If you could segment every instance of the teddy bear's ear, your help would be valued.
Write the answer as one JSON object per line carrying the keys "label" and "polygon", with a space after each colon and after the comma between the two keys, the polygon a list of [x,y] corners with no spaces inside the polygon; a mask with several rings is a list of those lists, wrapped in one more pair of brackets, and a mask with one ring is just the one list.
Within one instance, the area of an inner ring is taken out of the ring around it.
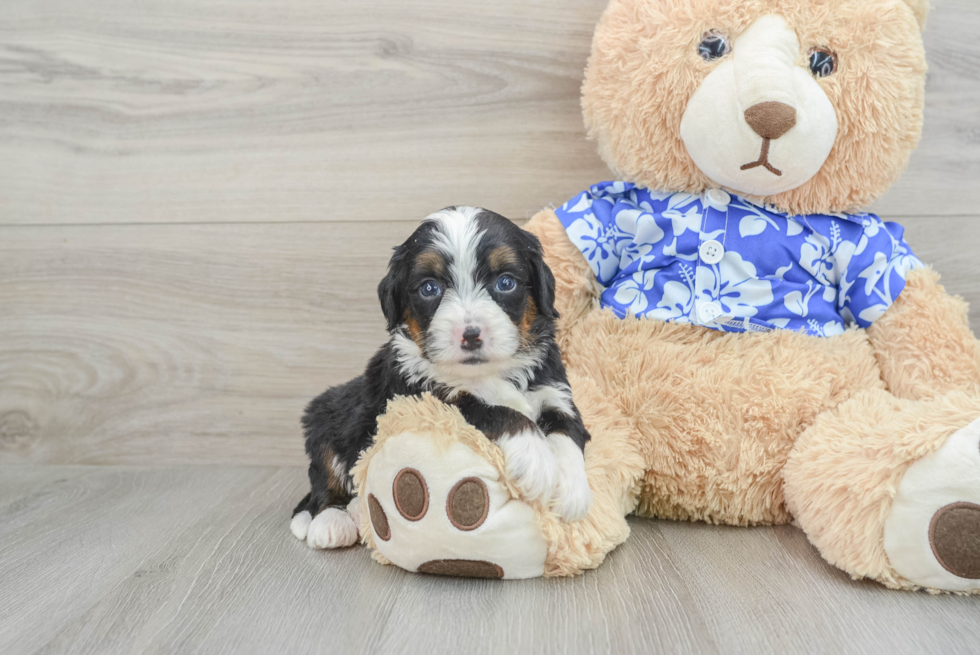
{"label": "teddy bear's ear", "polygon": [[929,0],[904,0],[912,10],[918,21],[921,30],[925,28],[926,19],[929,8]]}

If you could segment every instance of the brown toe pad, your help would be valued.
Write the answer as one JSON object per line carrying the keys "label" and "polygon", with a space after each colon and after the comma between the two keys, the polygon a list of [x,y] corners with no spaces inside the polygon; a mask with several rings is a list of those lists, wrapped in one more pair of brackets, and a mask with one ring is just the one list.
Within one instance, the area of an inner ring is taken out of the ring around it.
{"label": "brown toe pad", "polygon": [[969,579],[980,579],[980,505],[966,502],[958,502],[943,507],[934,515],[929,528],[929,538],[935,557],[944,568],[958,577]]}
{"label": "brown toe pad", "polygon": [[442,560],[431,560],[420,565],[417,570],[422,573],[445,576],[479,578],[503,579],[504,574],[503,569],[498,565],[486,561],[474,560],[444,559]]}
{"label": "brown toe pad", "polygon": [[447,515],[451,523],[458,529],[464,531],[469,531],[481,526],[488,516],[489,508],[489,496],[487,486],[480,478],[470,477],[461,480],[454,485],[447,498]]}
{"label": "brown toe pad", "polygon": [[428,488],[420,472],[413,468],[403,468],[395,477],[392,491],[395,504],[400,514],[409,521],[418,521],[426,514],[429,504]]}
{"label": "brown toe pad", "polygon": [[374,532],[377,537],[385,541],[389,540],[391,536],[389,523],[385,512],[377,499],[373,494],[369,494],[368,499],[369,513]]}

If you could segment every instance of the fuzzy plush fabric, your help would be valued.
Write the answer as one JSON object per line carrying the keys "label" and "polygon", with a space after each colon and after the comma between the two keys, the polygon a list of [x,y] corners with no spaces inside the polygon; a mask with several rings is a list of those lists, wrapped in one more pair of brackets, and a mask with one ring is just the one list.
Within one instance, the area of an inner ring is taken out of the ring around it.
{"label": "fuzzy plush fabric", "polygon": [[[535,533],[542,536],[548,548],[541,573],[546,576],[566,576],[597,567],[609,552],[629,536],[629,527],[624,517],[635,509],[644,462],[632,448],[629,423],[610,407],[596,384],[589,379],[573,377],[570,381],[576,390],[576,401],[581,404],[584,419],[589,422],[593,438],[586,450],[586,469],[593,491],[593,501],[587,518],[571,524],[562,521],[537,501],[524,501],[518,490],[504,474],[504,458],[499,448],[466,422],[456,408],[445,405],[428,394],[420,398],[399,398],[389,403],[386,414],[379,418],[378,433],[373,445],[362,454],[352,472],[360,503],[360,530],[362,541],[371,548],[374,559],[384,564],[393,563],[382,552],[372,521],[368,498],[372,495],[383,497],[391,485],[390,474],[381,483],[369,479],[368,475],[386,467],[379,462],[391,445],[401,439],[421,437],[425,442],[414,442],[412,446],[431,447],[434,455],[427,460],[452,469],[445,474],[426,474],[426,479],[432,485],[474,474],[459,465],[465,459],[451,452],[462,446],[490,466],[493,470],[481,474],[501,499],[491,501],[491,511],[484,524],[493,527],[495,523],[507,531],[503,536],[510,543],[520,543],[523,551],[531,549]],[[463,543],[469,559],[487,559],[492,552],[494,563],[500,562],[505,572],[509,571],[508,563],[501,558],[509,554],[492,541],[500,535],[492,529],[476,531]],[[411,561],[416,551],[433,552],[434,545],[403,530],[392,530],[384,548],[401,556],[402,561]],[[458,531],[440,521],[426,531],[439,542],[459,537]],[[514,512],[514,502],[529,506],[534,511],[526,514]],[[404,455],[397,455],[397,467],[412,465]],[[433,514],[441,511],[441,505],[434,497],[430,509]],[[385,513],[394,518],[390,504]]]}
{"label": "fuzzy plush fabric", "polygon": [[839,129],[836,141],[825,164],[813,178],[796,188],[764,199],[786,212],[803,214],[858,210],[871,204],[898,178],[920,138],[924,101],[925,56],[919,32],[927,3],[923,0],[829,0],[809,3],[798,0],[612,0],[597,28],[583,87],[582,105],[589,135],[598,141],[600,155],[621,178],[652,189],[700,193],[715,185],[694,163],[680,136],[680,125],[691,97],[715,66],[698,56],[700,37],[711,30],[738,35],[765,14],[782,15],[805,47],[827,47],[837,54],[840,65],[835,75],[816,80],[836,109]]}
{"label": "fuzzy plush fabric", "polygon": [[886,553],[883,536],[896,492],[910,466],[938,450],[950,437],[980,416],[980,397],[955,391],[926,401],[902,400],[881,390],[867,390],[822,416],[800,437],[785,466],[784,475],[788,509],[827,560],[845,570],[855,578],[873,578],[892,588],[914,589],[919,587],[893,568]]}
{"label": "fuzzy plush fabric", "polygon": [[929,398],[952,390],[976,388],[980,396],[980,349],[969,328],[967,304],[961,298],[948,296],[939,282],[939,275],[930,270],[909,277],[906,290],[899,296],[895,305],[877,322],[868,329],[868,335],[876,353],[882,376],[891,392],[901,398],[916,399]]}

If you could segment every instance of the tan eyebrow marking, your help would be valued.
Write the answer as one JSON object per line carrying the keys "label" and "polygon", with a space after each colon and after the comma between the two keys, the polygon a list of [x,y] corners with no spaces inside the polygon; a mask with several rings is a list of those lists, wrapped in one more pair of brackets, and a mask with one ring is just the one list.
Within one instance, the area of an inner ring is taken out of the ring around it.
{"label": "tan eyebrow marking", "polygon": [[519,264],[516,254],[513,249],[508,246],[501,246],[496,248],[489,254],[488,261],[492,270],[499,270],[504,268],[509,265],[515,266]]}
{"label": "tan eyebrow marking", "polygon": [[432,251],[425,251],[416,256],[415,265],[417,269],[424,270],[434,275],[441,276],[444,272],[446,263],[444,257],[439,253]]}

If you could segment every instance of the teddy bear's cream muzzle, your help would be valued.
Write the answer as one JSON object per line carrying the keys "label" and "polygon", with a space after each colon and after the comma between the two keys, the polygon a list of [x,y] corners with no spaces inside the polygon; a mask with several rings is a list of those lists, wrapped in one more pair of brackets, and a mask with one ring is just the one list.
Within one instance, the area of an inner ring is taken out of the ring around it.
{"label": "teddy bear's cream muzzle", "polygon": [[838,122],[832,103],[807,68],[799,64],[803,54],[797,36],[782,17],[769,15],[759,19],[736,40],[730,58],[710,73],[691,97],[681,123],[681,136],[695,164],[716,183],[745,195],[767,196],[791,190],[804,184],[818,172],[829,155],[837,136]]}

